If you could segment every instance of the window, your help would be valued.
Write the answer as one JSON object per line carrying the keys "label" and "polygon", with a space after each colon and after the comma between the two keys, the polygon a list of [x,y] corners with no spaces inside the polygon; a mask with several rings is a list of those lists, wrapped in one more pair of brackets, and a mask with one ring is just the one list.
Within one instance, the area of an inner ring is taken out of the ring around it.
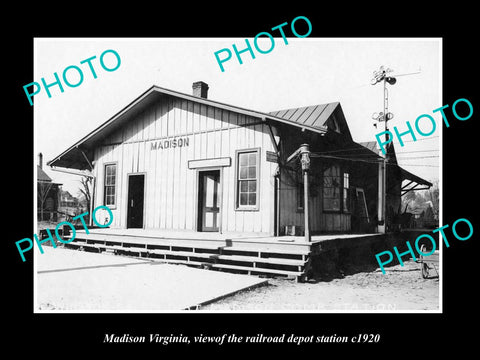
{"label": "window", "polygon": [[333,165],[324,170],[323,177],[323,209],[327,211],[337,211],[350,212],[350,182],[349,173],[343,171],[343,176],[339,166]]}
{"label": "window", "polygon": [[247,151],[237,152],[237,204],[237,208],[244,209],[258,209],[258,173],[259,167],[258,150],[253,151]]}
{"label": "window", "polygon": [[349,178],[349,174],[345,172],[344,171],[343,178],[343,211],[345,212],[349,212],[350,210],[350,205]]}
{"label": "window", "polygon": [[324,170],[323,177],[323,209],[327,211],[340,211],[340,185],[341,187],[340,178],[340,170],[339,166],[331,166]]}
{"label": "window", "polygon": [[107,206],[115,206],[116,180],[116,164],[106,164],[105,167],[104,191],[104,204]]}

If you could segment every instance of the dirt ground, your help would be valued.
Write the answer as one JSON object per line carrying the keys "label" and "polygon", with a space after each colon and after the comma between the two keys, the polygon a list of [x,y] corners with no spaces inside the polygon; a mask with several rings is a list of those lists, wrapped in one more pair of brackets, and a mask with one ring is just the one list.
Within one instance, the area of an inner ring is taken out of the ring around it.
{"label": "dirt ground", "polygon": [[[374,254],[379,251],[373,247],[362,246],[326,253],[320,257],[316,264],[313,278],[305,283],[297,283],[293,280],[282,278],[268,278],[268,284],[251,290],[240,292],[209,304],[198,307],[197,310],[216,311],[253,311],[257,312],[276,311],[350,312],[381,312],[440,311],[440,283],[438,275],[424,280],[421,274],[420,265],[412,260],[404,260],[404,266],[397,265],[386,267],[386,274],[382,273],[375,261]],[[47,260],[47,255],[42,255],[42,260]],[[387,245],[382,245],[382,250]],[[432,275],[437,275],[433,270]],[[51,265],[51,261],[46,262]]]}
{"label": "dirt ground", "polygon": [[155,261],[105,254],[100,254],[59,248],[45,247],[44,254],[37,253],[36,295],[38,311],[90,311],[94,312],[111,311],[151,311],[155,312],[170,311],[179,311],[190,308],[196,308],[200,304],[225,296],[237,291],[262,284],[266,280],[250,276],[198,269],[181,265],[167,264]]}
{"label": "dirt ground", "polygon": [[226,311],[245,310],[260,311],[277,310],[290,311],[294,310],[311,311],[374,312],[417,311],[427,310],[434,311],[439,311],[439,277],[434,277],[423,280],[420,269],[420,265],[412,260],[405,261],[405,266],[396,265],[386,268],[386,274],[381,273],[380,269],[360,272],[328,280],[314,279],[304,283],[297,283],[293,280],[283,279],[270,279],[269,284],[249,291],[242,292],[214,303],[201,307],[200,310],[214,310]]}

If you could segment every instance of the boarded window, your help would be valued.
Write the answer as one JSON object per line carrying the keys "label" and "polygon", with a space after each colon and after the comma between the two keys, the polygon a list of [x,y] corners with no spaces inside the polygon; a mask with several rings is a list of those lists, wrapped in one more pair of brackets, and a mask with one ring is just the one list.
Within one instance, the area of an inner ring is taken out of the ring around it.
{"label": "boarded window", "polygon": [[237,162],[238,166],[237,171],[237,208],[257,208],[258,204],[258,168],[259,170],[258,149],[253,151],[246,151],[238,152]]}
{"label": "boarded window", "polygon": [[107,206],[115,206],[116,196],[115,198],[116,190],[116,164],[105,164],[104,195],[104,204]]}

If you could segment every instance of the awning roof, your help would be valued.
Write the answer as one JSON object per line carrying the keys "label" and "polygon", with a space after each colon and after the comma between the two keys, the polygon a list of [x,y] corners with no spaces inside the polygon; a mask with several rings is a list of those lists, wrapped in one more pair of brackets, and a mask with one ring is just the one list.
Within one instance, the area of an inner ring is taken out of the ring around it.
{"label": "awning roof", "polygon": [[[408,192],[414,190],[422,190],[429,189],[433,184],[426,180],[416,175],[415,175],[404,169],[399,165],[398,165],[393,144],[389,148],[390,157],[391,161],[388,165],[395,167],[400,173],[401,180],[402,182],[406,180],[410,182],[402,186],[401,191],[402,196]],[[377,147],[377,142],[373,141],[369,142],[364,142],[358,143],[368,150],[373,153],[379,154],[379,150]],[[379,155],[378,158],[382,158]],[[419,187],[423,185],[425,187]]]}
{"label": "awning roof", "polygon": [[[409,182],[403,186],[402,186],[401,190],[401,194],[402,196],[406,194],[408,192],[414,190],[425,190],[430,188],[433,184],[428,181],[421,178],[411,173],[397,165],[401,173],[402,180],[409,180]],[[425,187],[418,187],[422,185]]]}
{"label": "awning roof", "polygon": [[168,95],[227,110],[232,111],[265,120],[270,120],[287,124],[318,133],[327,133],[327,128],[318,124],[313,125],[306,123],[301,123],[271,114],[261,112],[247,109],[211,100],[155,86],[153,86],[146,91],[101,125],[56,157],[48,162],[47,165],[51,166],[69,168],[83,170],[91,168],[88,162],[92,160],[87,156],[86,151],[90,150],[106,136],[121,126],[138,111],[142,109],[147,105],[151,104],[159,100],[163,96]]}

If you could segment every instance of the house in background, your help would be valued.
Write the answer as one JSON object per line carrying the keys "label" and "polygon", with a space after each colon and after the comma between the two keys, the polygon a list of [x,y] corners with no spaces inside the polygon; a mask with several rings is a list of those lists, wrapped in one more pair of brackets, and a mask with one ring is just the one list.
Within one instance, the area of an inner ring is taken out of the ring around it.
{"label": "house in background", "polygon": [[428,229],[431,228],[433,229],[438,228],[439,220],[438,211],[435,211],[435,207],[433,205],[431,201],[428,201],[422,205],[424,206],[419,206],[412,208],[409,207],[408,212],[412,213],[412,218],[411,227],[416,228],[424,228]]}
{"label": "house in background", "polygon": [[43,169],[43,157],[42,153],[38,153],[37,178],[37,221],[57,221],[57,213],[59,205],[59,198],[60,186],[63,184],[54,183],[51,178],[47,175]]}
{"label": "house in background", "polygon": [[87,210],[80,202],[79,199],[73,196],[67,191],[60,189],[60,202],[59,206],[58,211],[62,216],[62,217],[66,219],[69,217],[73,217]]}

